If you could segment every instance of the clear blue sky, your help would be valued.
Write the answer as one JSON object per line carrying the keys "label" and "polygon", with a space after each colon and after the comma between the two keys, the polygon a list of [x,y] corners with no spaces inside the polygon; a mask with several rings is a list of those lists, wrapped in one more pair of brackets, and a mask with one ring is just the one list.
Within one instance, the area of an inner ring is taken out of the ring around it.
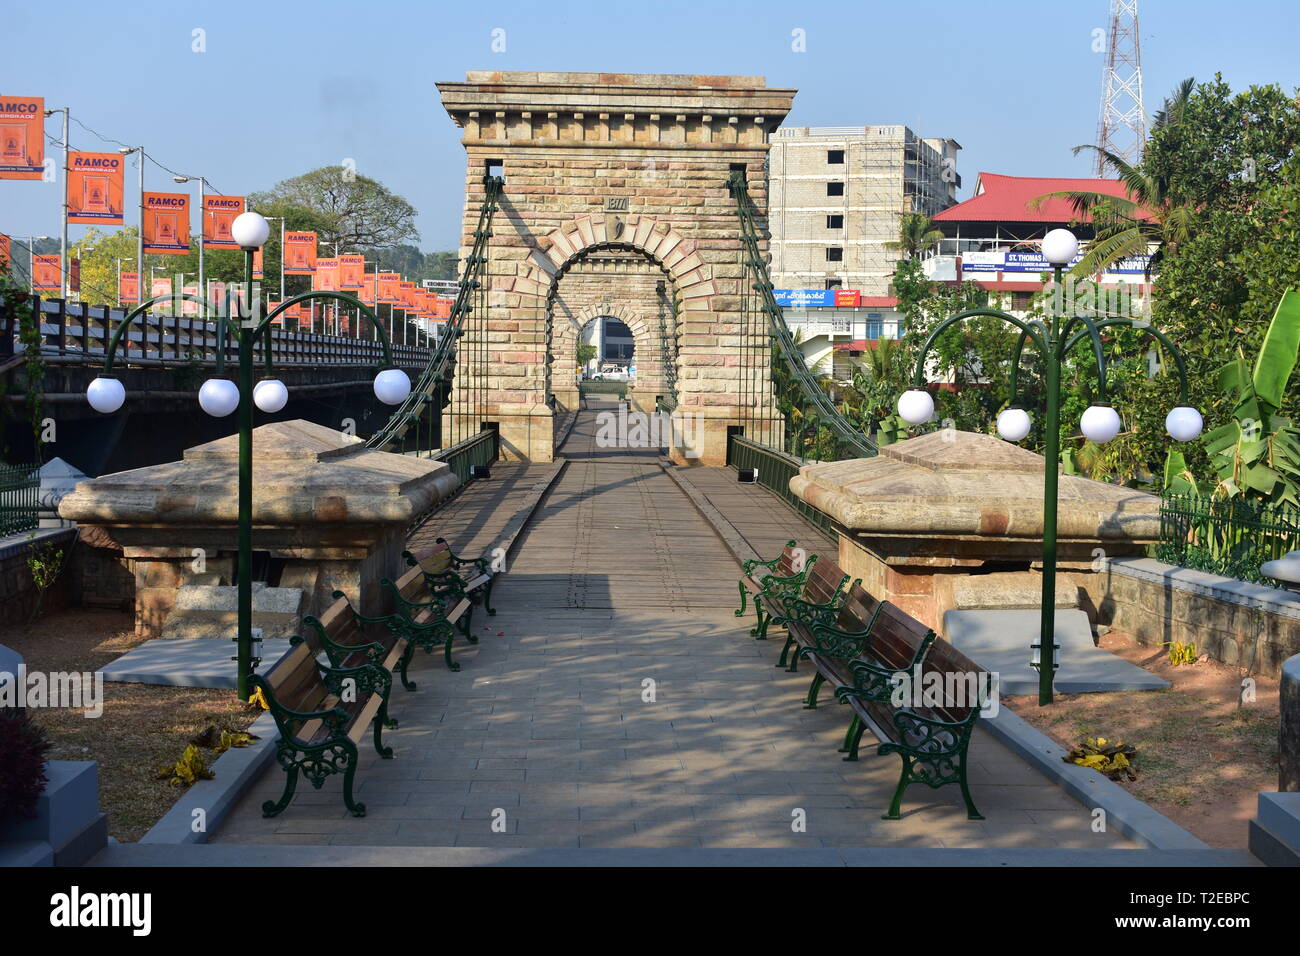
{"label": "clear blue sky", "polygon": [[[907,124],[926,136],[951,136],[964,146],[958,162],[966,198],[979,170],[1025,175],[1089,175],[1088,160],[1071,156],[1070,146],[1094,141],[1103,57],[1091,49],[1093,30],[1107,26],[1108,0],[884,3],[658,0],[649,3],[498,0],[494,3],[334,2],[136,0],[128,4],[64,0],[55,13],[34,3],[7,3],[0,94],[45,95],[47,107],[71,106],[75,118],[107,136],[145,149],[178,172],[204,175],[220,190],[238,195],[346,157],[416,205],[424,250],[455,248],[459,233],[464,163],[457,130],[440,107],[434,81],[463,78],[468,68],[766,75],[769,85],[799,89],[789,122],[798,125]],[[1275,81],[1290,91],[1300,84],[1300,62],[1295,55],[1295,4],[1289,0],[1141,0],[1142,42],[1148,113],[1185,76],[1208,78],[1219,70],[1234,88]],[[60,187],[41,182],[0,181],[0,233],[57,235]],[[74,124],[74,149],[115,149]],[[168,174],[150,164],[147,187],[175,188]],[[791,30],[806,30],[807,53],[791,52]],[[206,53],[191,52],[193,29],[206,30]],[[492,29],[505,29],[506,52],[492,52]],[[134,201],[135,170],[128,174],[128,204]],[[46,130],[57,137],[59,116],[50,118]]]}

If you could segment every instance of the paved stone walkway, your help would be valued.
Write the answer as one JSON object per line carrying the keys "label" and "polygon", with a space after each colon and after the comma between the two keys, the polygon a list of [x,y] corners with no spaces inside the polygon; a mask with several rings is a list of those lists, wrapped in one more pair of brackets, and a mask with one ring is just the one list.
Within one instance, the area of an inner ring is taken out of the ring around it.
{"label": "paved stone walkway", "polygon": [[562,452],[570,463],[542,503],[496,591],[497,618],[475,617],[479,645],[457,648],[463,671],[449,674],[438,656],[416,655],[414,694],[395,689],[392,710],[402,727],[385,735],[397,756],[386,762],[363,750],[358,796],[370,810],[363,820],[345,814],[336,777],[317,793],[307,788],[279,818],[263,820],[259,804],[281,791],[283,772],[272,766],[241,801],[213,840],[226,843],[513,847],[1059,847],[1101,849],[1131,846],[1117,834],[1093,834],[1089,812],[979,730],[971,748],[973,794],[987,820],[967,821],[956,788],[910,788],[902,821],[880,820],[899,772],[897,757],[875,757],[864,739],[862,760],[845,763],[836,752],[848,718],[833,702],[809,712],[799,705],[809,677],[774,668],[780,641],[755,642],[735,616],[737,564],[657,461],[657,453],[596,448],[595,408],[581,414]]}

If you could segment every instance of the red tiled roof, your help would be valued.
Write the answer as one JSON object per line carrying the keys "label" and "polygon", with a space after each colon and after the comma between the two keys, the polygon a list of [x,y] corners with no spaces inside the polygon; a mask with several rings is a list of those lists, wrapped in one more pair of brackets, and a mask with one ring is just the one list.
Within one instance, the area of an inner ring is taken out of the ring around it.
{"label": "red tiled roof", "polygon": [[1030,208],[1031,201],[1047,193],[1071,190],[1094,192],[1125,198],[1129,195],[1121,182],[1115,179],[1032,177],[1019,177],[980,172],[974,196],[931,217],[936,222],[980,221],[985,222],[1029,222],[1062,223],[1077,219],[1085,222],[1089,216],[1076,214],[1069,200],[1061,198],[1048,199],[1037,209]]}
{"label": "red tiled roof", "polygon": [[863,295],[860,299],[861,306],[871,308],[893,308],[897,306],[898,301],[896,297],[888,296],[867,296]]}
{"label": "red tiled roof", "polygon": [[878,347],[878,340],[854,340],[849,342],[833,343],[833,349],[839,351],[848,351],[859,352],[872,350]]}

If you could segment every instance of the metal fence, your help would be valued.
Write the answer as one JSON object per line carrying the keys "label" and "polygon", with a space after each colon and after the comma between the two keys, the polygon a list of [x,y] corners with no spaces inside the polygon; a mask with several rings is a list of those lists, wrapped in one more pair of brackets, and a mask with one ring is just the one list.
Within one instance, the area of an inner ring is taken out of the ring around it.
{"label": "metal fence", "polygon": [[777,495],[807,520],[828,534],[833,534],[830,518],[793,494],[789,489],[789,480],[798,473],[805,461],[732,433],[728,438],[727,464],[738,469],[751,468],[756,470],[757,483]]}
{"label": "metal fence", "polygon": [[1157,560],[1242,580],[1273,585],[1277,583],[1260,574],[1260,565],[1300,548],[1300,509],[1241,498],[1204,498],[1193,495],[1169,495],[1162,499],[1160,511],[1160,536],[1156,551]]}
{"label": "metal fence", "polygon": [[497,460],[499,452],[499,433],[494,429],[485,429],[475,435],[447,448],[433,454],[432,458],[446,462],[463,484],[469,482],[472,468],[477,465],[487,465]]}
{"label": "metal fence", "polygon": [[38,529],[39,487],[40,483],[39,466],[32,464],[13,465],[0,463],[0,538]]}

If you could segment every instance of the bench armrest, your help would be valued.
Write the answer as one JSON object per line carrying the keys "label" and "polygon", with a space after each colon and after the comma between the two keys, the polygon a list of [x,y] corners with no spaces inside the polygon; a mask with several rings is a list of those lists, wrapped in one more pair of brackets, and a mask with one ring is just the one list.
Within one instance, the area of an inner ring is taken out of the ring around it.
{"label": "bench armrest", "polygon": [[304,722],[312,720],[323,720],[332,730],[339,731],[346,723],[349,714],[341,707],[334,707],[319,711],[296,711],[279,702],[269,684],[259,675],[251,675],[250,682],[256,687],[261,688],[264,697],[283,733],[288,732],[293,736],[294,732],[283,725],[288,722]]}
{"label": "bench armrest", "polygon": [[789,597],[782,600],[786,613],[773,618],[773,623],[779,625],[794,623],[810,628],[817,624],[832,624],[839,609],[839,601],[833,600],[823,603],[809,602],[801,598]]}
{"label": "bench armrest", "polygon": [[975,722],[979,715],[979,707],[973,707],[967,718],[961,721],[947,721],[922,716],[909,709],[898,709],[893,715],[892,721],[898,738],[897,742],[882,743],[878,753],[901,752],[926,759],[959,753],[965,749]]}
{"label": "bench armrest", "polygon": [[816,652],[830,658],[852,660],[861,656],[866,650],[871,631],[870,626],[859,631],[847,631],[828,623],[815,623],[810,626],[811,644],[800,649],[800,654],[805,657],[810,652]]}
{"label": "bench armrest", "polygon": [[[352,606],[349,601],[349,608],[355,621],[361,624],[374,624],[387,625],[394,615],[388,614],[373,616],[363,615]],[[339,590],[335,590],[331,595],[334,599],[345,598],[345,593]]]}
{"label": "bench armrest", "polygon": [[[772,559],[768,560],[756,559],[748,559],[742,562],[742,573],[747,576],[751,574],[754,569],[758,567],[764,567],[774,570],[782,558],[784,551]],[[789,548],[796,548],[798,543],[794,540],[789,540],[785,546]]]}

